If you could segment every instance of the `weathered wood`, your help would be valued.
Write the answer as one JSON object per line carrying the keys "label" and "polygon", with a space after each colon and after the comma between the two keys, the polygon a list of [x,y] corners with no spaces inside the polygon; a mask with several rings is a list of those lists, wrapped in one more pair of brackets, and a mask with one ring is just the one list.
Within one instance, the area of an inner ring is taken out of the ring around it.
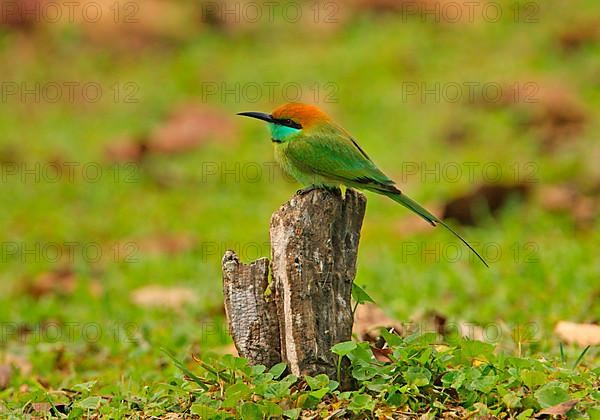
{"label": "weathered wood", "polygon": [[272,254],[271,268],[281,334],[282,359],[287,362],[291,372],[297,375],[325,373],[334,378],[336,373],[337,357],[330,350],[334,344],[351,339],[353,320],[351,301],[352,284],[356,273],[356,261],[361,229],[366,206],[366,198],[356,191],[348,189],[343,199],[340,191],[315,190],[294,198],[284,205],[272,216],[270,230]]}
{"label": "weathered wood", "polygon": [[332,378],[336,378],[337,356],[329,351],[334,344],[351,339],[353,319],[351,304],[352,283],[356,274],[356,261],[361,229],[366,207],[366,197],[349,188],[343,198],[340,190],[325,190],[317,189],[294,197],[272,215],[270,228],[271,244],[271,301],[265,299],[264,292],[268,286],[269,262],[265,257],[249,265],[242,264],[231,250],[223,258],[223,275],[226,311],[232,336],[240,355],[249,358],[252,363],[270,366],[282,360],[288,364],[291,372],[297,375],[325,373]]}
{"label": "weathered wood", "polygon": [[269,262],[268,258],[262,258],[248,265],[241,263],[235,253],[229,250],[225,253],[222,263],[222,268],[226,315],[229,322],[229,330],[240,356],[248,359],[253,364],[260,364],[271,366],[281,361],[279,328],[277,318],[276,306],[274,300],[264,295],[269,285]]}

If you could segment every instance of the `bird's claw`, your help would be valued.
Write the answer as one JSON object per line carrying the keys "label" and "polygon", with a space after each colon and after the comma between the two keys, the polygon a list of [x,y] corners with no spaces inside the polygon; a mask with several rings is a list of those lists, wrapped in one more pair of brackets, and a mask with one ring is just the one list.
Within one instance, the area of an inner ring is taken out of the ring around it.
{"label": "bird's claw", "polygon": [[306,194],[318,188],[318,187],[313,185],[311,186],[310,186],[297,190],[296,194],[301,196]]}

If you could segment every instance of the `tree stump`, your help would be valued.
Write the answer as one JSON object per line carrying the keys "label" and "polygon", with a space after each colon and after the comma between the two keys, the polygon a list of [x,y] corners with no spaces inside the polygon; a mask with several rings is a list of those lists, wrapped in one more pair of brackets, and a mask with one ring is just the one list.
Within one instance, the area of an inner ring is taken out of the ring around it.
{"label": "tree stump", "polygon": [[262,258],[248,265],[241,263],[234,251],[227,251],[224,256],[222,266],[226,315],[229,321],[231,334],[239,354],[248,359],[253,363],[271,366],[281,361],[279,325],[278,325],[276,304],[273,299],[269,299],[265,294],[269,285],[269,262],[268,258]]}
{"label": "tree stump", "polygon": [[[281,361],[287,362],[290,372],[297,375],[325,373],[332,378],[336,377],[337,356],[329,351],[333,345],[351,339],[353,320],[351,301],[352,284],[356,274],[356,261],[361,229],[366,207],[366,198],[355,190],[347,189],[344,198],[339,190],[316,189],[304,194],[295,196],[272,215],[270,227],[271,249],[271,264],[265,257],[247,265],[240,263],[234,251],[226,251],[222,265],[226,312],[230,331],[240,356],[248,358],[251,363],[271,366]],[[269,270],[272,275],[269,285]]]}

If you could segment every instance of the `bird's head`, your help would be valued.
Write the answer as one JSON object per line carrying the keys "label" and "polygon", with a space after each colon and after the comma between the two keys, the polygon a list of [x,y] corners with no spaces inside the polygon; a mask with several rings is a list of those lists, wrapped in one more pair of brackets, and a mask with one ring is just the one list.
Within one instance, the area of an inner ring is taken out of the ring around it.
{"label": "bird's head", "polygon": [[330,118],[316,106],[299,103],[289,103],[281,106],[276,109],[270,114],[258,112],[247,112],[237,113],[240,115],[262,120],[267,122],[271,131],[271,137],[274,142],[281,143],[291,139],[294,136],[319,124],[329,122]]}

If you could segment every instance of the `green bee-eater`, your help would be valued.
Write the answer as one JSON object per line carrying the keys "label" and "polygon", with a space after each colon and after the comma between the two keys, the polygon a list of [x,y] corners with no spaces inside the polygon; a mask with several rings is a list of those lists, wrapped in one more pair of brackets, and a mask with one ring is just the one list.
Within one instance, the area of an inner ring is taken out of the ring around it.
{"label": "green bee-eater", "polygon": [[472,246],[449,226],[403,193],[396,187],[394,182],[381,171],[347,131],[337,124],[326,114],[315,106],[297,103],[290,103],[281,106],[270,114],[255,112],[244,112],[237,114],[262,120],[268,123],[274,148],[276,160],[284,170],[307,189],[316,188],[336,188],[342,184],[348,187],[370,191],[382,194],[401,204],[419,215],[433,226],[438,223],[444,226],[474,252],[487,267],[485,260],[474,250]]}

